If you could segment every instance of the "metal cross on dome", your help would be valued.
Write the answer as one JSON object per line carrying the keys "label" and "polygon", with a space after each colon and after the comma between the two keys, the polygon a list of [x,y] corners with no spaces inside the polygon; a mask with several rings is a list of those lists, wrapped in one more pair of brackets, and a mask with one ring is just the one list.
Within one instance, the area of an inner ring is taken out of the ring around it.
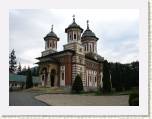
{"label": "metal cross on dome", "polygon": [[73,18],[74,23],[75,21],[75,15],[73,13],[73,17],[72,15]]}
{"label": "metal cross on dome", "polygon": [[51,26],[51,31],[53,31],[53,23]]}
{"label": "metal cross on dome", "polygon": [[87,20],[87,29],[89,29],[89,20]]}

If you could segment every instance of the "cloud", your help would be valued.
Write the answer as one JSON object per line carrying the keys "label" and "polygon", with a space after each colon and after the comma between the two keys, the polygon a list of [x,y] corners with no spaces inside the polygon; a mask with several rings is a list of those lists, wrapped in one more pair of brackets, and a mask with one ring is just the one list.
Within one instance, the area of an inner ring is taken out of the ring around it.
{"label": "cloud", "polygon": [[90,9],[71,9],[73,10],[65,9],[66,10],[58,9],[53,9],[49,10],[10,10],[9,19],[9,44],[10,50],[15,49],[17,57],[20,59],[22,64],[30,65],[32,66],[34,62],[38,62],[34,58],[41,56],[41,53],[44,49],[44,38],[46,34],[50,32],[51,26],[54,23],[54,31],[60,39],[58,43],[58,51],[63,50],[63,45],[67,43],[67,36],[65,32],[65,28],[72,23],[72,15],[75,14],[76,16],[76,21],[85,31],[86,27],[86,20],[90,19],[89,20],[90,29],[95,33],[98,38],[99,36],[98,45],[98,53],[110,61],[116,61],[124,63],[129,62],[134,60],[138,60],[138,55],[139,49],[138,45],[139,39],[139,11],[135,9],[98,9],[94,10]]}

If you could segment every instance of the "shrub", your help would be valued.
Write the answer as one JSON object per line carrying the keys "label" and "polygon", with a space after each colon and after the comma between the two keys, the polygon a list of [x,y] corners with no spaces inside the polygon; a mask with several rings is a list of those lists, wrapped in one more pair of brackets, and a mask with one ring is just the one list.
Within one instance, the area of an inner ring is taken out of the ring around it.
{"label": "shrub", "polygon": [[135,92],[133,94],[132,92],[129,96],[129,105],[132,106],[139,106],[139,93]]}
{"label": "shrub", "polygon": [[33,83],[31,71],[32,70],[28,69],[26,82],[26,89],[33,87]]}
{"label": "shrub", "polygon": [[72,92],[77,93],[81,93],[79,92],[83,91],[83,85],[80,75],[77,75],[74,81],[72,88]]}
{"label": "shrub", "polygon": [[103,76],[102,80],[103,84],[103,90],[102,88],[103,92],[104,93],[110,93],[111,91],[112,86],[110,77],[110,73],[108,67],[108,62],[105,60],[103,63]]}

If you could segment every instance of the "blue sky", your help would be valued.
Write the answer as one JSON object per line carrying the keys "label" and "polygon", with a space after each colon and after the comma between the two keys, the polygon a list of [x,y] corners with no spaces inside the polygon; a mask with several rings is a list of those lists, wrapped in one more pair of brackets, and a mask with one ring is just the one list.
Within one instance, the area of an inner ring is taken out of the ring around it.
{"label": "blue sky", "polygon": [[89,20],[89,24],[90,28],[96,35],[99,39],[97,45],[97,52],[103,57],[109,61],[113,62],[117,62],[126,63],[138,60],[139,58],[139,11],[135,9],[93,9],[95,10],[89,9],[60,9],[56,10],[54,9],[52,10],[10,10],[9,19],[9,49],[15,49],[18,63],[19,61],[23,65],[30,66],[32,67],[37,60],[34,58],[41,56],[41,52],[44,51],[44,38],[46,34],[50,32],[52,23],[54,26],[54,31],[60,39],[58,43],[58,51],[63,50],[63,45],[67,43],[67,37],[65,32],[65,28],[72,23],[72,17],[74,13],[76,17],[76,23],[80,25],[85,31],[86,27],[86,21]]}

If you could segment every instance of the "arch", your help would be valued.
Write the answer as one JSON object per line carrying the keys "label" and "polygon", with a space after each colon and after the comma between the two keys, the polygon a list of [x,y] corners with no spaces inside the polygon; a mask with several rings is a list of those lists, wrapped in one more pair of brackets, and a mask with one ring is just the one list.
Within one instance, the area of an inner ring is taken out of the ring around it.
{"label": "arch", "polygon": [[51,82],[51,87],[54,87],[55,85],[55,79],[56,71],[57,70],[53,69],[52,68],[50,76]]}
{"label": "arch", "polygon": [[45,67],[43,67],[41,71],[40,72],[40,73],[42,77],[41,76],[42,85],[46,86],[47,82],[48,75],[47,68]]}

